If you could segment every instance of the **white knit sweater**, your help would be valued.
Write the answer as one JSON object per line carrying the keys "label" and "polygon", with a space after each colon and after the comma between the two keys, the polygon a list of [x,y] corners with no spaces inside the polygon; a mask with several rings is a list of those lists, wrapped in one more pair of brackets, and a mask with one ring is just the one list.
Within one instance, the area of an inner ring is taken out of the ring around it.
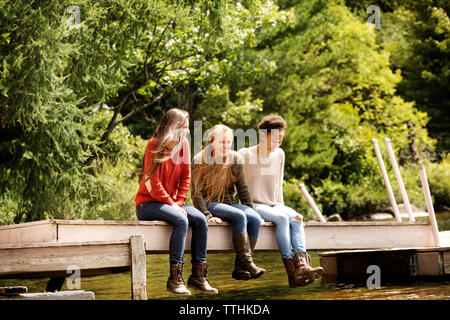
{"label": "white knit sweater", "polygon": [[264,157],[261,155],[257,158],[257,145],[247,148],[243,148],[237,151],[242,155],[244,162],[244,169],[245,179],[250,191],[252,199],[255,204],[266,204],[270,205],[279,204],[284,204],[283,195],[283,182],[284,174],[285,154],[283,150],[279,147],[270,153],[268,157]]}

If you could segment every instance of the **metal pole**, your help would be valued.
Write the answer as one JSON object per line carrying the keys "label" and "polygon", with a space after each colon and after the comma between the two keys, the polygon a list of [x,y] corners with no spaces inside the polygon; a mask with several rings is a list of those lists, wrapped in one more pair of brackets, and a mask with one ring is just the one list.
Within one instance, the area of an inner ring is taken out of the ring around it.
{"label": "metal pole", "polygon": [[308,203],[318,218],[320,222],[326,222],[326,221],[319,209],[316,205],[312,198],[309,194],[304,184],[303,183],[299,183],[298,188],[299,188],[306,199]]}
{"label": "metal pole", "polygon": [[390,160],[391,163],[394,170],[395,176],[404,202],[410,221],[415,221],[415,219],[413,213],[405,187],[398,167],[393,149],[389,138],[385,138],[384,140],[386,145]]}
{"label": "metal pole", "polygon": [[402,221],[392,189],[390,183],[384,164],[378,145],[377,140],[373,137],[372,142],[378,162],[382,175],[388,194],[393,211],[397,221]]}
{"label": "metal pole", "polygon": [[422,166],[419,171],[422,184],[422,188],[424,193],[426,203],[433,234],[436,246],[440,247],[439,232],[438,228],[435,214],[429,187],[425,170],[426,169]]}

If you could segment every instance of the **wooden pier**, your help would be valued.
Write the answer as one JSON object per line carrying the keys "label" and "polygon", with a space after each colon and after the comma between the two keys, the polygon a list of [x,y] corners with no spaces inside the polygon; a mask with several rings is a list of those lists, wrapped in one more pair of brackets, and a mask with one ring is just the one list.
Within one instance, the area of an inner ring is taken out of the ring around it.
{"label": "wooden pier", "polygon": [[[131,271],[131,295],[133,299],[147,299],[146,284],[145,253],[167,253],[169,249],[169,241],[173,226],[161,221],[112,221],[90,220],[45,220],[0,227],[0,278],[20,278],[51,277],[51,280],[69,276],[67,270],[74,266],[80,269],[81,276],[95,275]],[[305,222],[306,243],[308,250],[328,250],[396,248],[414,247],[434,248],[436,245],[431,224],[427,221],[403,222]],[[209,224],[207,252],[233,251],[231,232],[231,224],[225,222],[221,224]],[[278,251],[275,235],[275,226],[267,221],[261,228],[256,250],[265,251]],[[329,272],[331,254],[321,256],[325,269]],[[186,243],[186,252],[190,251],[191,229],[189,228]],[[340,266],[339,257],[335,265]]]}
{"label": "wooden pier", "polygon": [[[147,253],[164,253],[169,251],[169,241],[172,230],[171,224],[161,221],[63,220],[45,220],[5,226],[0,226],[0,246],[13,244],[20,245],[35,243],[55,243],[129,240],[130,235],[137,234],[142,235]],[[308,250],[335,250],[406,247],[429,247],[436,246],[429,221],[403,222],[391,221],[389,222],[305,222],[306,241]],[[208,252],[233,250],[230,223],[224,222],[220,224],[210,223],[208,227]],[[275,235],[275,226],[269,222],[265,222],[261,229],[255,250],[278,250]],[[191,229],[189,228],[186,243],[186,250],[190,250]]]}
{"label": "wooden pier", "polygon": [[368,250],[349,250],[325,252],[320,254],[320,263],[324,270],[324,275],[330,282],[364,282],[372,272],[369,267],[374,265],[379,271],[379,275],[383,281],[392,282],[397,282],[420,279],[439,280],[450,279],[450,246],[444,247],[420,248],[399,248]]}
{"label": "wooden pier", "polygon": [[52,282],[60,282],[58,290],[63,283],[65,278],[79,271],[80,277],[124,272],[131,271],[131,292],[132,298],[138,300],[147,299],[146,286],[146,258],[143,239],[141,235],[130,235],[127,240],[64,242],[40,242],[21,244],[0,244],[0,278],[45,278],[50,277]]}

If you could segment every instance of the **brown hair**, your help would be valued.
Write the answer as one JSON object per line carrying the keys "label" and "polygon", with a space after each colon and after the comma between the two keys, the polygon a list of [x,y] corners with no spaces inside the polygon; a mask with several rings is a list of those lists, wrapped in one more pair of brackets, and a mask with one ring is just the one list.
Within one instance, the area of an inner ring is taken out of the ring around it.
{"label": "brown hair", "polygon": [[[178,139],[178,143],[181,142],[184,137],[181,136],[177,137],[177,132],[184,124],[189,118],[189,114],[187,111],[176,108],[172,108],[167,111],[164,115],[160,123],[157,127],[154,133],[150,139],[155,137],[157,140],[157,144],[154,151],[152,151],[153,155],[152,164],[150,168],[144,172],[142,172],[141,181],[143,176],[145,176],[145,182],[150,179],[156,170],[159,164],[171,158],[171,155],[164,157],[164,153],[165,149],[169,143]],[[150,172],[152,173],[149,175],[145,175]],[[145,154],[144,157],[145,160]],[[144,164],[143,167],[144,170]]]}
{"label": "brown hair", "polygon": [[193,185],[195,186],[196,192],[202,192],[199,190],[203,190],[206,192],[205,203],[211,202],[214,199],[218,199],[218,202],[223,202],[229,183],[237,181],[238,177],[233,174],[231,167],[233,160],[229,151],[224,162],[225,163],[217,163],[211,159],[207,159],[210,155],[212,151],[212,143],[217,136],[217,135],[222,133],[229,134],[229,133],[233,134],[233,130],[225,125],[215,125],[210,129],[205,146],[199,153],[201,157],[201,163],[194,166],[193,165],[192,178]]}
{"label": "brown hair", "polygon": [[272,114],[264,117],[263,117],[258,126],[259,129],[262,130],[266,129],[269,133],[271,129],[284,129],[286,126],[286,122],[281,116]]}

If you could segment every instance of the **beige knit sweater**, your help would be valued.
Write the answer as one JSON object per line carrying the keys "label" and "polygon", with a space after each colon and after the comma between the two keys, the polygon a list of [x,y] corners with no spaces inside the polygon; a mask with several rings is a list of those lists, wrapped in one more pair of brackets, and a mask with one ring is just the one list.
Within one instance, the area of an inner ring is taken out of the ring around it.
{"label": "beige knit sweater", "polygon": [[283,183],[284,173],[285,155],[284,151],[278,147],[266,157],[261,156],[257,157],[257,145],[251,147],[238,150],[238,153],[242,155],[244,162],[244,171],[245,177],[252,199],[255,204],[266,204],[270,205],[279,204],[284,204],[283,193]]}

